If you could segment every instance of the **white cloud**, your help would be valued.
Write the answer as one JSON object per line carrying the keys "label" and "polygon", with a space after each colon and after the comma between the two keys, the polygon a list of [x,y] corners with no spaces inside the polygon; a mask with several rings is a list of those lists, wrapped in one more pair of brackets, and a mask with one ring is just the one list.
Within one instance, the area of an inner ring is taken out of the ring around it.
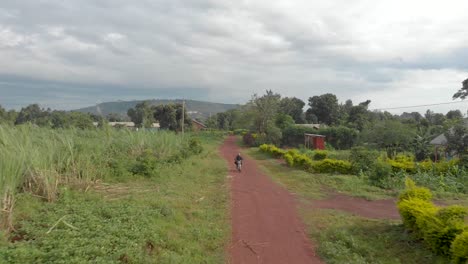
{"label": "white cloud", "polygon": [[[34,1],[19,0],[3,3],[0,12],[0,54],[0,75],[14,75],[26,78],[75,83],[120,85],[140,91],[149,91],[157,98],[159,89],[177,87],[192,90],[210,91],[205,96],[213,100],[238,103],[247,101],[253,93],[261,93],[266,89],[305,99],[310,96],[328,92],[337,94],[340,99],[372,100],[372,107],[379,108],[397,105],[409,105],[450,100],[464,78],[468,78],[468,17],[466,13],[468,2],[461,0],[431,1],[379,0],[339,0],[329,1],[307,0],[247,1],[207,0],[188,1],[176,0],[160,0],[148,2],[73,0],[65,0],[59,3],[50,0]],[[2,92],[8,89],[0,86]],[[73,92],[80,92],[77,86]]]}

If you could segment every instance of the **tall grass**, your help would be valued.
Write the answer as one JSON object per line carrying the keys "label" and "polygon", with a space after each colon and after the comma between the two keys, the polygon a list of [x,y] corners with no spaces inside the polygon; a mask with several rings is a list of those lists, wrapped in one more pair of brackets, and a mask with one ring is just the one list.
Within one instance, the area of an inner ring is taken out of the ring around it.
{"label": "tall grass", "polygon": [[54,130],[26,125],[13,127],[0,126],[0,171],[1,221],[2,229],[13,230],[12,217],[15,193],[23,191],[29,192],[48,201],[55,201],[60,185],[70,185],[85,188],[97,180],[117,177],[111,165],[127,162],[149,150],[156,160],[163,161],[182,152],[187,144],[188,136],[183,136],[168,132],[116,130],[114,129],[88,130],[71,129],[65,130]]}

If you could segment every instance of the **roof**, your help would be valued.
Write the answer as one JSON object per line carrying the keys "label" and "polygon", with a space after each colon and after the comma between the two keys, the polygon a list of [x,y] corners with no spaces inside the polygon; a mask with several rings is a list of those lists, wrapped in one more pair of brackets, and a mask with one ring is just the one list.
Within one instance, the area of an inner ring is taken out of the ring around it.
{"label": "roof", "polygon": [[192,123],[193,122],[205,128],[208,127],[206,125],[201,122],[194,119],[192,119]]}
{"label": "roof", "polygon": [[309,128],[313,128],[318,129],[322,126],[319,124],[296,124],[296,126],[306,127]]}
{"label": "roof", "polygon": [[325,137],[327,136],[316,134],[310,134],[306,133],[303,135],[313,137]]}
{"label": "roof", "polygon": [[431,143],[429,144],[436,145],[446,145],[447,143],[447,139],[444,134],[441,134],[435,138],[429,142]]}
{"label": "roof", "polygon": [[[430,141],[430,144],[435,145],[446,145],[447,143],[447,139],[445,135],[445,133],[443,133],[441,134]],[[468,127],[468,119],[465,119],[464,122],[464,126],[467,127]],[[452,128],[448,131],[452,131],[454,129]]]}

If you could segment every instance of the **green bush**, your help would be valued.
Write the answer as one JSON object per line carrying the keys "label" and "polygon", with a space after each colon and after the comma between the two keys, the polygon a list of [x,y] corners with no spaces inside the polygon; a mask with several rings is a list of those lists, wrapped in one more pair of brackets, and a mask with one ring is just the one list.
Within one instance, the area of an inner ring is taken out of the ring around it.
{"label": "green bush", "polygon": [[463,233],[468,230],[468,226],[465,224],[464,219],[468,212],[465,207],[454,205],[439,209],[430,200],[432,195],[428,189],[417,187],[412,180],[407,179],[406,184],[406,189],[400,196],[397,205],[404,224],[409,229],[414,232],[416,237],[422,239],[427,246],[434,252],[441,255],[451,255],[455,263],[466,263],[468,255],[467,249],[468,240]]}
{"label": "green bush", "polygon": [[372,169],[369,174],[369,181],[372,185],[384,188],[388,187],[387,183],[392,175],[392,170],[391,166],[387,163],[379,161],[373,165]]}
{"label": "green bush", "polygon": [[286,164],[290,167],[294,167],[294,159],[292,155],[289,152],[287,153],[282,157],[285,159]]}
{"label": "green bush", "polygon": [[313,155],[313,159],[316,160],[323,160],[327,158],[328,154],[328,152],[324,150],[315,150]]}
{"label": "green bush", "polygon": [[350,154],[349,159],[352,165],[354,174],[355,173],[364,172],[370,171],[375,163],[378,157],[378,152],[376,151],[370,151],[363,147],[353,147],[350,152]]}
{"label": "green bush", "polygon": [[140,175],[148,177],[152,175],[156,167],[157,161],[156,157],[151,149],[145,149],[136,159],[136,163],[134,164],[130,170],[133,174]]}
{"label": "green bush", "polygon": [[189,151],[193,154],[199,154],[203,151],[203,147],[200,140],[196,138],[190,138],[188,145],[188,147]]}
{"label": "green bush", "polygon": [[451,246],[452,259],[455,264],[464,264],[468,262],[468,230],[465,230],[465,231],[457,236],[454,240]]}
{"label": "green bush", "polygon": [[324,159],[324,160],[319,161],[315,162],[312,164],[312,168],[315,172],[320,173],[333,173],[350,174],[352,171],[352,166],[350,162],[341,160]]}
{"label": "green bush", "polygon": [[429,189],[422,187],[417,187],[413,180],[407,178],[405,183],[406,187],[404,191],[400,194],[398,200],[400,201],[414,199],[419,199],[423,201],[431,201],[432,197],[432,194]]}
{"label": "green bush", "polygon": [[403,224],[409,229],[413,231],[418,231],[417,220],[420,216],[425,214],[431,216],[429,215],[434,215],[437,211],[437,207],[429,201],[422,200],[417,198],[409,199],[400,200],[397,205],[399,211],[402,218]]}
{"label": "green bush", "polygon": [[459,222],[463,222],[468,213],[468,209],[462,206],[458,205],[452,205],[447,207],[446,207],[439,210],[437,214],[437,217],[443,221],[447,223],[450,222],[458,221]]}

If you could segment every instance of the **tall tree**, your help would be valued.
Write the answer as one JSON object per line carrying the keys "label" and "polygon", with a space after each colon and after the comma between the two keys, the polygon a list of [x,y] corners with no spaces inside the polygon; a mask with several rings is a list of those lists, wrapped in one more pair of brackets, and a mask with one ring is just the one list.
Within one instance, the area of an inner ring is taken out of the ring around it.
{"label": "tall tree", "polygon": [[16,119],[15,123],[16,125],[23,124],[29,122],[38,125],[46,125],[48,121],[47,117],[49,113],[45,110],[40,108],[38,104],[32,104],[22,109],[21,109]]}
{"label": "tall tree", "polygon": [[301,99],[294,97],[286,97],[281,99],[279,108],[281,113],[286,114],[292,117],[295,123],[296,123],[300,124],[305,122],[305,118],[303,110],[305,103]]}
{"label": "tall tree", "polygon": [[180,131],[182,126],[182,120],[184,120],[184,129],[188,131],[191,126],[191,120],[188,116],[186,108],[183,107],[182,104],[169,104],[165,105],[160,105],[153,107],[153,115],[155,119],[159,121],[160,129],[166,129],[174,131]]}
{"label": "tall tree", "polygon": [[251,106],[255,116],[254,123],[255,128],[257,132],[262,133],[266,133],[268,127],[272,125],[278,112],[280,100],[281,96],[279,94],[275,94],[272,90],[267,90],[265,95],[260,97],[255,94],[251,101]]}
{"label": "tall tree", "polygon": [[367,123],[370,121],[371,117],[369,110],[368,112],[368,107],[371,101],[367,100],[368,101],[363,102],[358,105],[354,106],[351,106],[348,113],[348,121],[352,127],[356,128],[360,131],[362,131]]}
{"label": "tall tree", "polygon": [[310,113],[315,115],[320,123],[324,123],[328,125],[336,124],[338,120],[339,106],[337,97],[334,94],[328,93],[318,96],[314,96],[309,98]]}
{"label": "tall tree", "polygon": [[460,110],[449,110],[451,111],[447,112],[446,117],[448,119],[462,119],[463,117],[463,115]]}
{"label": "tall tree", "polygon": [[462,99],[466,99],[464,98],[468,97],[468,79],[467,79],[462,82],[462,88],[457,92],[453,95],[453,99],[461,98]]}
{"label": "tall tree", "polygon": [[130,118],[132,122],[134,122],[136,127],[151,127],[152,124],[154,120],[152,110],[148,101],[144,101],[140,103],[139,103],[134,107],[136,108],[130,108],[127,112],[127,113]]}

